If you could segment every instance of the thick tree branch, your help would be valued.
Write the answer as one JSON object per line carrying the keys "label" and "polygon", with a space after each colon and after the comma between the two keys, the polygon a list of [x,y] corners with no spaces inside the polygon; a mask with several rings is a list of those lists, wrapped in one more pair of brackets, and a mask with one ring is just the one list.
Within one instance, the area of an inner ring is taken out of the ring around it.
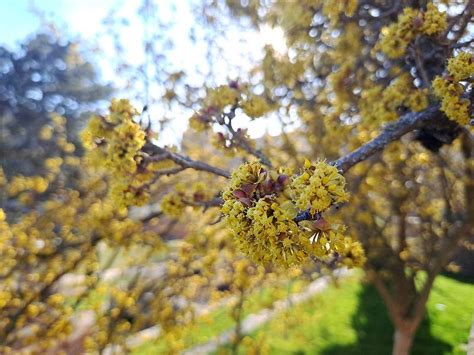
{"label": "thick tree branch", "polygon": [[[434,105],[421,112],[411,112],[404,115],[397,121],[387,125],[377,137],[350,153],[332,162],[343,174],[355,165],[367,159],[376,153],[383,150],[385,146],[394,141],[399,139],[404,135],[414,130],[425,126],[427,122],[431,123],[441,116],[438,105]],[[316,216],[311,215],[309,208],[308,210],[302,211],[295,217],[294,221],[297,222],[314,219]]]}
{"label": "thick tree branch", "polygon": [[399,139],[404,135],[416,129],[424,126],[427,122],[432,121],[440,115],[438,106],[432,106],[421,112],[411,112],[404,115],[396,122],[388,124],[377,137],[347,155],[340,158],[333,162],[334,167],[335,166],[343,173],[347,172],[352,167],[360,162],[365,160],[376,153],[384,149],[383,148],[391,142]]}

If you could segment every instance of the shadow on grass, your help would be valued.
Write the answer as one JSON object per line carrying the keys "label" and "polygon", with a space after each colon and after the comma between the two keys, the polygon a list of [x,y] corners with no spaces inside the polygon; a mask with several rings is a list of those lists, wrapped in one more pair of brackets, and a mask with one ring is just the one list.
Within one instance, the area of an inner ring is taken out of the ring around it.
{"label": "shadow on grass", "polygon": [[[346,346],[339,345],[331,346],[321,350],[321,354],[334,355],[361,354],[368,355],[391,354],[392,348],[393,328],[386,311],[384,304],[373,287],[365,284],[359,293],[359,302],[357,310],[352,318],[351,325],[357,334],[357,342]],[[430,331],[430,322],[427,314],[418,330],[412,350],[412,354],[428,354],[432,355],[441,354],[450,354],[452,349],[449,344],[433,337]]]}
{"label": "shadow on grass", "polygon": [[474,284],[474,275],[467,275],[459,273],[454,273],[445,271],[445,272],[442,273],[442,275],[458,281],[461,282],[469,284]]}

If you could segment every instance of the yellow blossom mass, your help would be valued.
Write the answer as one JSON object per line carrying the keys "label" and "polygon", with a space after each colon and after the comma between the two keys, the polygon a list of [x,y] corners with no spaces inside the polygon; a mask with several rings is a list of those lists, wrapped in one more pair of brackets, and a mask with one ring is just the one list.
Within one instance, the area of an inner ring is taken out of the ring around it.
{"label": "yellow blossom mass", "polygon": [[[316,222],[304,221],[299,223],[294,220],[299,212],[309,208],[313,215],[327,210],[330,206],[348,200],[344,187],[344,178],[338,172],[336,168],[323,162],[312,164],[307,160],[304,170],[294,178],[282,173],[285,169],[278,172],[267,170],[259,163],[249,163],[242,165],[233,172],[231,180],[227,188],[223,193],[224,204],[221,210],[239,248],[253,260],[261,264],[272,263],[286,267],[300,264],[311,255],[320,258],[328,257],[335,252],[345,256],[353,246],[344,244],[343,225],[329,223],[319,215]],[[353,262],[358,265],[362,262]]]}

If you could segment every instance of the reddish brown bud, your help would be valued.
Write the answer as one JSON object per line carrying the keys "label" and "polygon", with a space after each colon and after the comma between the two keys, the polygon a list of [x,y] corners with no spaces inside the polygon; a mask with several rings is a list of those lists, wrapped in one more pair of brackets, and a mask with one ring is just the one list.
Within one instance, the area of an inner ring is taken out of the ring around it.
{"label": "reddish brown bud", "polygon": [[413,25],[415,29],[420,29],[423,25],[423,18],[421,16],[417,16],[413,21]]}
{"label": "reddish brown bud", "polygon": [[222,132],[219,132],[218,131],[217,136],[219,140],[219,141],[224,142],[226,139],[223,133]]}
{"label": "reddish brown bud", "polygon": [[245,192],[248,197],[252,196],[256,188],[256,185],[254,184],[245,184],[241,186],[241,190]]}
{"label": "reddish brown bud", "polygon": [[274,184],[272,180],[271,182],[271,179],[267,178],[261,184],[264,194],[268,194],[272,192],[273,192],[274,188]]}
{"label": "reddish brown bud", "polygon": [[286,175],[279,175],[277,179],[277,181],[280,185],[285,186],[289,183],[289,177]]}
{"label": "reddish brown bud", "polygon": [[210,115],[215,115],[218,111],[218,110],[215,106],[211,105],[206,108],[205,112]]}
{"label": "reddish brown bud", "polygon": [[205,197],[203,193],[198,192],[193,194],[193,199],[196,201],[203,201]]}
{"label": "reddish brown bud", "polygon": [[248,198],[249,196],[246,192],[240,189],[238,189],[233,191],[234,196],[238,198],[239,199],[244,198]]}
{"label": "reddish brown bud", "polygon": [[315,230],[326,231],[331,229],[331,225],[323,218],[322,217],[317,220],[313,222],[312,221],[312,226]]}
{"label": "reddish brown bud", "polygon": [[237,90],[239,89],[239,85],[237,81],[230,81],[229,83],[229,87],[233,89]]}
{"label": "reddish brown bud", "polygon": [[239,198],[238,200],[242,203],[248,207],[252,206],[251,205],[251,199],[247,198]]}

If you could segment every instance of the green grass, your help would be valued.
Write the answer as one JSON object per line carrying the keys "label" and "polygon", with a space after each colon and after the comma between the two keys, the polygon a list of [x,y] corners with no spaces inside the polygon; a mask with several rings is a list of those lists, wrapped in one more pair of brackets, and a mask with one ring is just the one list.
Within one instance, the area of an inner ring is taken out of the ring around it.
{"label": "green grass", "polygon": [[[393,329],[382,302],[373,288],[360,282],[359,278],[354,277],[341,282],[341,288],[331,286],[328,290],[305,303],[286,311],[250,336],[254,339],[259,339],[259,347],[263,346],[261,339],[272,354],[391,354]],[[464,345],[467,341],[474,310],[474,284],[457,280],[443,276],[438,276],[428,302],[428,313],[418,331],[413,348],[413,354],[465,354]],[[240,353],[248,353],[249,349],[243,346]],[[217,353],[225,353],[227,348],[223,347]]]}

